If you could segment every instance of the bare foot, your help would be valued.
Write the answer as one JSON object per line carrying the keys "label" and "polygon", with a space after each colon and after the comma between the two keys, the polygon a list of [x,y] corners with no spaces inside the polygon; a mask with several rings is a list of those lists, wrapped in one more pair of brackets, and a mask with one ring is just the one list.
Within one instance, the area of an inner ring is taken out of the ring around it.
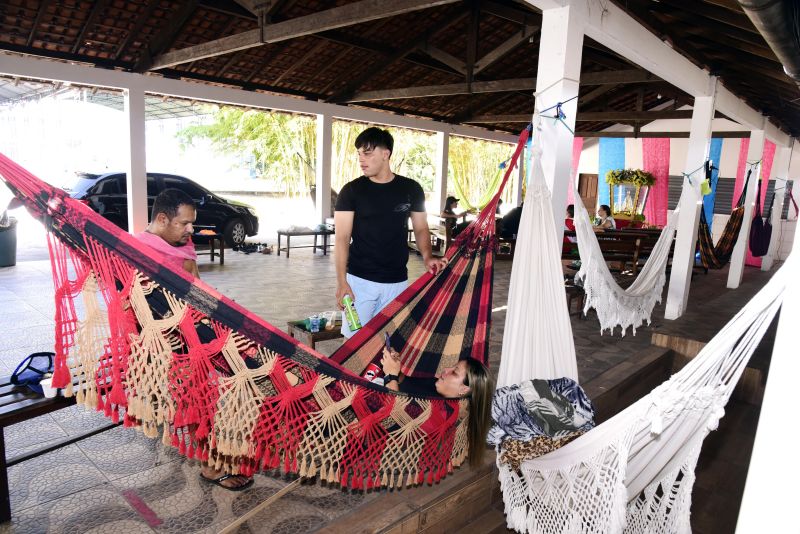
{"label": "bare foot", "polygon": [[206,465],[201,470],[200,477],[208,482],[213,483],[227,489],[234,491],[240,491],[252,485],[253,481],[252,477],[247,477],[243,475],[238,475],[228,474],[221,470],[216,470]]}

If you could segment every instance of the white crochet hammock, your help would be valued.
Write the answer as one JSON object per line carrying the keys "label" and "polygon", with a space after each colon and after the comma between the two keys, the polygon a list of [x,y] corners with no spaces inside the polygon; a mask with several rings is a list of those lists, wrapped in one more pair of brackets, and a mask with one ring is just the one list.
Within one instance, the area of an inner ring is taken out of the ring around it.
{"label": "white crochet hammock", "polygon": [[[769,282],[705,347],[688,365],[635,404],[558,450],[521,464],[519,471],[497,461],[508,526],[520,532],[543,533],[654,533],[691,532],[689,517],[694,471],[704,437],[716,428],[733,389],[757,345],[780,306],[788,275],[799,266],[794,254]],[[534,178],[523,213],[512,276],[498,385],[505,385],[531,378],[571,376],[575,365],[574,347],[567,317],[560,275],[560,247],[555,237],[554,220],[540,165],[537,157],[534,162]],[[636,306],[638,317],[648,317],[654,303],[647,294],[663,288],[663,267],[674,230],[674,215],[635,285],[624,292],[605,277],[604,262],[595,260],[600,250],[588,224],[588,217],[576,194],[578,239],[591,248],[583,272],[591,288],[597,279],[614,302],[609,307],[593,301],[600,309],[613,310],[607,321],[617,321],[624,307],[638,298],[644,303]]]}
{"label": "white crochet hammock", "polygon": [[632,284],[626,289],[621,288],[612,276],[604,259],[595,233],[579,194],[575,193],[575,228],[581,263],[581,267],[575,278],[582,281],[586,297],[584,311],[595,308],[601,327],[601,333],[608,329],[611,333],[617,325],[621,325],[623,336],[629,326],[636,334],[636,328],[646,321],[649,325],[653,307],[660,302],[666,278],[666,270],[671,246],[676,230],[679,210],[677,209],[669,216],[667,224],[663,229],[646,263]]}

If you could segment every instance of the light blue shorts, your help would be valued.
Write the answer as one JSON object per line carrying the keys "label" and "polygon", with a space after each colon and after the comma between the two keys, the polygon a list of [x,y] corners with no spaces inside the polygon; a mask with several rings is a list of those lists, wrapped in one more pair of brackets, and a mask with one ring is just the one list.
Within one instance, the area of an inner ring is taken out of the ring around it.
{"label": "light blue shorts", "polygon": [[[354,276],[348,273],[346,277],[347,281],[354,293],[355,305],[362,326],[367,324],[381,310],[407,288],[407,281],[395,283],[378,283]],[[355,332],[350,331],[343,313],[342,322],[342,334],[349,339]]]}

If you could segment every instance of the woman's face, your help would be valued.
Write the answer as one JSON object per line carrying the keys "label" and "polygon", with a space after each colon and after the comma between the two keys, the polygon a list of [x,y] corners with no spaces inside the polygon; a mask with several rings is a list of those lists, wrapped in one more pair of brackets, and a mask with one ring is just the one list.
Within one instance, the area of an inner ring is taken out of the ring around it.
{"label": "woman's face", "polygon": [[461,360],[456,366],[444,369],[440,375],[438,375],[435,385],[437,393],[444,397],[459,397],[467,394],[470,390],[469,386],[465,385],[464,381],[467,375],[467,361]]}
{"label": "woman's face", "polygon": [[603,218],[608,216],[608,215],[605,210],[601,206],[597,211],[597,216]]}

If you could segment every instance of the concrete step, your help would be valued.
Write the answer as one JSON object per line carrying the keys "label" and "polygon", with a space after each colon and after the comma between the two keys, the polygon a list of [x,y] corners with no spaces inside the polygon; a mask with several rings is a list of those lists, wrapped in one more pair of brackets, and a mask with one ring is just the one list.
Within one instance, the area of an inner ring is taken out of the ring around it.
{"label": "concrete step", "polygon": [[505,515],[501,510],[492,508],[464,527],[462,531],[466,534],[504,534],[513,533],[513,530],[507,529]]}

